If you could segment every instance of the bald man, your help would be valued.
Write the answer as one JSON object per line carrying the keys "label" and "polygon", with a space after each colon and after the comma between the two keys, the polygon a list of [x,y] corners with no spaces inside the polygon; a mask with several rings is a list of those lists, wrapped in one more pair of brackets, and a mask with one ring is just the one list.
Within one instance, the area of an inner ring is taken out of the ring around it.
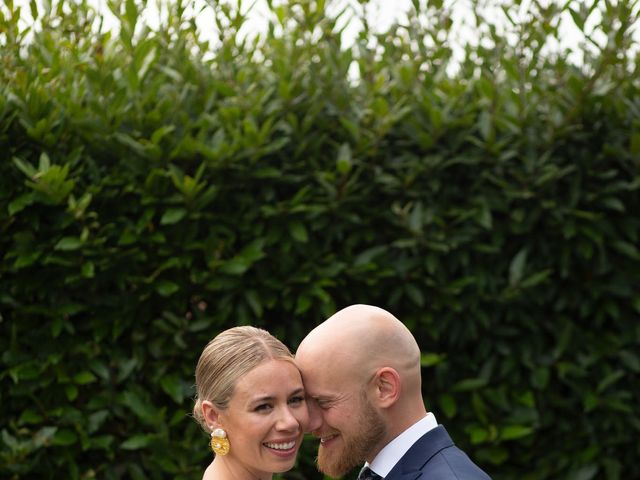
{"label": "bald man", "polygon": [[310,399],[309,406],[313,424],[318,426],[312,433],[321,439],[318,454],[318,467],[324,473],[335,478],[341,477],[355,467],[366,462],[358,478],[365,480],[384,478],[388,480],[441,480],[446,479],[469,480],[486,480],[490,477],[471,461],[466,454],[456,447],[442,425],[438,425],[433,414],[426,411],[421,390],[420,350],[411,332],[395,316],[380,308],[367,305],[353,305],[339,311],[310,332],[302,341],[296,353],[296,361],[301,371],[305,388]]}

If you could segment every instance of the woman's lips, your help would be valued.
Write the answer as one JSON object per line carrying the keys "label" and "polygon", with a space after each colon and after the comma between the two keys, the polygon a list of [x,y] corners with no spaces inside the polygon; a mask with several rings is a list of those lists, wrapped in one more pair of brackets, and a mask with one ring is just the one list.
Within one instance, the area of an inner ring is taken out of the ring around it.
{"label": "woman's lips", "polygon": [[296,454],[298,447],[298,441],[294,439],[295,440],[264,442],[262,445],[269,449],[269,451],[275,455],[283,457],[288,457]]}

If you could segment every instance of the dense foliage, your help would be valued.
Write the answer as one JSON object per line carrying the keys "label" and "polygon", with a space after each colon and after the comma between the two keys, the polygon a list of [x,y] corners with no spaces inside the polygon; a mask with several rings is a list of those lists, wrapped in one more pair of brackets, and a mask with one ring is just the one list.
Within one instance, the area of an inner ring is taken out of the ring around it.
{"label": "dense foliage", "polygon": [[[302,0],[270,5],[269,29],[261,35],[242,34],[244,16],[224,3],[213,2],[205,12],[218,23],[215,40],[202,40],[188,5],[178,0],[163,6],[160,25],[151,29],[142,18],[140,0],[108,1],[119,28],[107,30],[100,15],[83,2],[62,1],[30,5],[34,23],[19,20],[30,12],[10,3],[0,7],[0,472],[3,478],[196,479],[208,461],[207,438],[191,418],[193,370],[203,345],[222,328],[249,323],[267,328],[294,348],[310,328],[347,303],[372,303],[391,310],[413,330],[423,350],[425,401],[463,449],[496,479],[638,479],[640,363],[640,74],[633,28],[638,16],[638,2],[592,0],[564,5],[513,2],[499,10],[507,21],[502,27],[476,11],[477,38],[456,50],[454,26],[442,1],[415,1],[406,21],[378,34],[365,25],[352,46],[340,41],[350,10],[327,15],[324,0]],[[586,44],[571,51],[556,48],[562,17],[582,30]],[[308,440],[297,468],[287,478],[320,478],[313,465],[314,440]]]}

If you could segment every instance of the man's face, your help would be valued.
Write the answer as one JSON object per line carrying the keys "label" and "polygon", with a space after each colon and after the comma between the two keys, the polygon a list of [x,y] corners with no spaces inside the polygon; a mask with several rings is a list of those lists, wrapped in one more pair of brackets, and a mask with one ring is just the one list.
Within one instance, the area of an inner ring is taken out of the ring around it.
{"label": "man's face", "polygon": [[320,425],[311,432],[321,439],[318,454],[318,467],[324,473],[335,478],[342,476],[371,457],[379,450],[379,444],[385,435],[386,429],[383,419],[368,399],[364,385],[360,385],[353,381],[353,377],[347,377],[348,369],[342,368],[332,368],[326,364],[318,362],[302,370],[305,389],[309,397],[309,408],[312,426]]}

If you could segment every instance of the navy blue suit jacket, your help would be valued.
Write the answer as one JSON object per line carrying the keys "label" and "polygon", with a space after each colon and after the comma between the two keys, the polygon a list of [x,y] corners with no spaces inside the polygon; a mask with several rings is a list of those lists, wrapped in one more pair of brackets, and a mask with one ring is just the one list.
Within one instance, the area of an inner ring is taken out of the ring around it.
{"label": "navy blue suit jacket", "polygon": [[415,480],[419,479],[430,480],[490,480],[489,476],[476,465],[469,458],[463,451],[456,447],[443,426],[439,425],[422,436],[405,454],[386,476],[384,480]]}

